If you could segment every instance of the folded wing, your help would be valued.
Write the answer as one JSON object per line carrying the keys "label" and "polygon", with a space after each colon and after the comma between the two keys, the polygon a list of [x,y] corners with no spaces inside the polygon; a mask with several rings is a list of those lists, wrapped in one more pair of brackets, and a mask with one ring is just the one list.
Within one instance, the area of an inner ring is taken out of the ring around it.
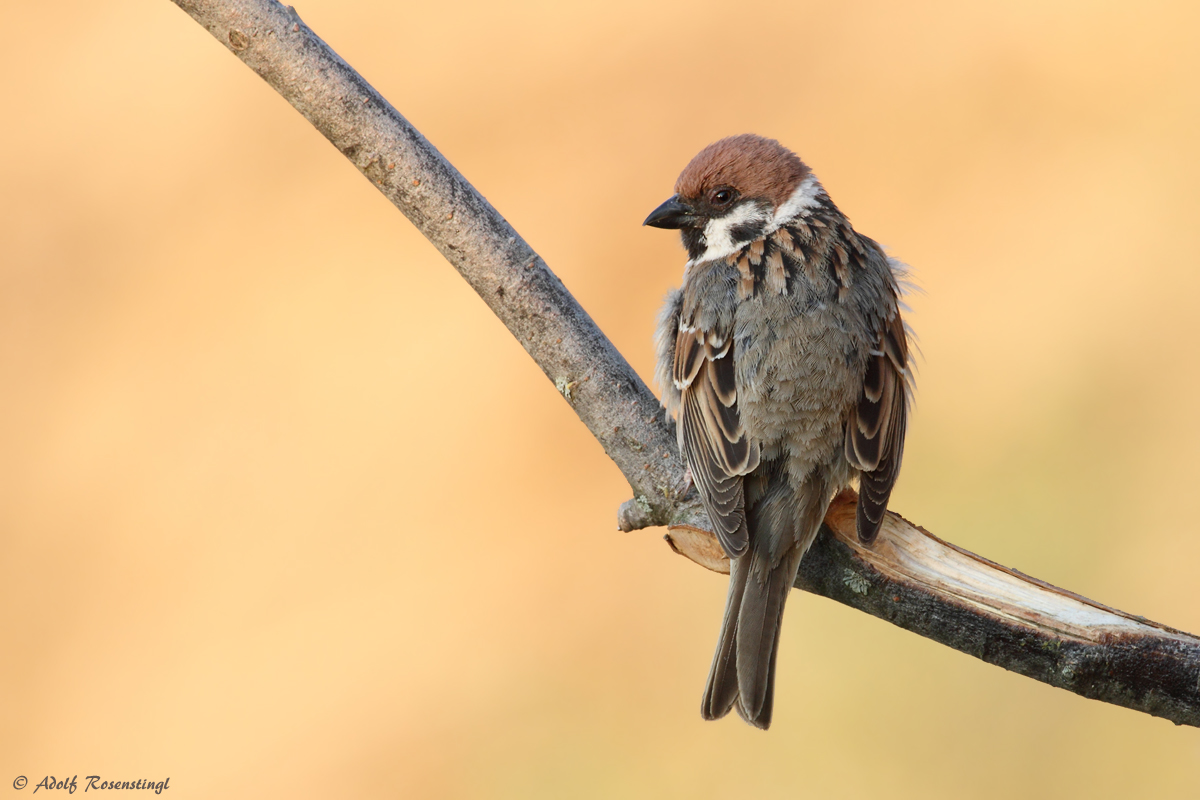
{"label": "folded wing", "polygon": [[868,362],[861,398],[850,414],[846,427],[845,452],[847,460],[861,471],[859,499],[856,522],[858,539],[869,545],[878,534],[901,464],[905,436],[908,398],[907,368],[908,350],[906,333],[899,313],[894,311],[892,317],[882,328],[879,341]]}
{"label": "folded wing", "polygon": [[673,370],[674,387],[682,394],[678,423],[681,452],[726,553],[732,558],[742,555],[747,549],[749,540],[745,517],[743,477],[759,465],[759,447],[743,428],[738,409],[732,342],[732,337],[715,331],[706,331],[681,321],[675,343]]}

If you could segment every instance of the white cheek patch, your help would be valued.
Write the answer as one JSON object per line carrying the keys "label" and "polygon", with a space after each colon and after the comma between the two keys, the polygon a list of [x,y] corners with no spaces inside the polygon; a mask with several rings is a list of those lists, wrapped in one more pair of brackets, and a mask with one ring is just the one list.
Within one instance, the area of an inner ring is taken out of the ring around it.
{"label": "white cheek patch", "polygon": [[707,250],[698,258],[694,260],[698,263],[723,258],[738,252],[747,242],[733,242],[732,231],[735,227],[756,222],[765,222],[771,219],[770,212],[762,208],[756,203],[745,203],[736,207],[728,214],[722,217],[709,220],[704,229],[704,236]]}
{"label": "white cheek patch", "polygon": [[724,217],[710,220],[703,229],[706,249],[697,259],[687,261],[684,275],[693,264],[725,258],[738,252],[746,245],[745,241],[735,242],[732,237],[733,228],[750,223],[766,223],[760,238],[765,238],[797,218],[822,205],[827,197],[819,181],[811,173],[795,190],[786,202],[773,213],[756,203],[746,203],[735,208]]}

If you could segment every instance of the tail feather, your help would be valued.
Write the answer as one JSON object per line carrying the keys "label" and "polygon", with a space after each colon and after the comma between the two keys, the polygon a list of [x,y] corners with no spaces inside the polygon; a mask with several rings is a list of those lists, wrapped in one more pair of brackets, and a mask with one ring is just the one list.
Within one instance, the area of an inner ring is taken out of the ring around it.
{"label": "tail feather", "polygon": [[[765,729],[769,726],[772,710],[768,698],[774,698],[774,669],[784,607],[796,575],[800,553],[797,547],[788,552],[779,564],[760,570],[761,553],[750,553],[749,578],[743,595],[737,627],[736,662],[738,686],[738,710],[743,719],[755,726]],[[760,582],[759,577],[765,572],[766,580]]]}
{"label": "tail feather", "polygon": [[775,682],[776,660],[781,629],[781,625],[777,625],[774,646],[770,659],[770,664],[768,668],[768,674],[767,689],[761,711],[754,724],[764,730],[768,729],[772,719]]}
{"label": "tail feather", "polygon": [[772,719],[776,662],[783,612],[801,560],[816,535],[829,501],[823,480],[815,475],[798,490],[791,485],[779,474],[748,490],[749,551],[731,561],[730,583],[725,615],[702,703],[702,716],[709,720],[723,717],[736,705],[740,716],[750,724],[766,730]]}
{"label": "tail feather", "polygon": [[707,720],[719,719],[729,713],[738,696],[738,675],[735,656],[737,624],[748,572],[749,559],[739,558],[731,561],[730,583],[725,613],[717,646],[702,702],[702,717]]}

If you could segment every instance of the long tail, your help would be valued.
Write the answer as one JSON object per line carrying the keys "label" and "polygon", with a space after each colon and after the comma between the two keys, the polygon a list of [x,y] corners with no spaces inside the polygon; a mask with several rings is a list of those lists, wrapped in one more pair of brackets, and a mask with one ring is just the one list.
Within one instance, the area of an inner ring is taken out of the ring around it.
{"label": "long tail", "polygon": [[702,715],[706,720],[724,717],[736,703],[740,717],[762,730],[769,727],[772,714],[776,659],[783,611],[802,557],[816,536],[829,501],[824,481],[814,476],[797,491],[780,474],[761,491],[747,492],[758,497],[748,509],[750,536],[749,552],[731,562],[730,582],[724,619],[702,703]]}

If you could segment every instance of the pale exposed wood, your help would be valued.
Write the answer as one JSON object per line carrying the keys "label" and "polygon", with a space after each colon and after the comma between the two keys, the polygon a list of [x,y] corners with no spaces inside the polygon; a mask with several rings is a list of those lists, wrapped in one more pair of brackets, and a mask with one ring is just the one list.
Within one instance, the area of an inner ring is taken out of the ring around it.
{"label": "pale exposed wood", "polygon": [[[383,98],[300,20],[295,11],[271,0],[173,0],[293,105],[428,237],[520,341],[628,479],[635,497],[618,511],[622,531],[669,523],[668,541],[675,550],[712,570],[728,569],[694,492],[688,493],[671,425],[665,420],[656,399],[556,277],[502,216]],[[1178,724],[1200,726],[1200,639],[1104,606],[1007,569],[948,544],[891,514],[873,548],[862,548],[855,539],[853,494],[842,494],[832,506],[821,535],[802,563],[796,586],[829,597],[994,664],[1077,693],[1170,719]]]}
{"label": "pale exposed wood", "polygon": [[855,556],[888,580],[918,587],[1015,624],[1023,624],[1051,636],[1087,643],[1108,643],[1121,636],[1154,634],[1200,644],[1196,638],[1104,606],[1075,594],[1036,580],[947,543],[892,513],[888,514],[879,539],[868,549],[857,542],[853,497],[847,493],[840,497],[827,516],[829,526],[840,541],[851,549]]}

